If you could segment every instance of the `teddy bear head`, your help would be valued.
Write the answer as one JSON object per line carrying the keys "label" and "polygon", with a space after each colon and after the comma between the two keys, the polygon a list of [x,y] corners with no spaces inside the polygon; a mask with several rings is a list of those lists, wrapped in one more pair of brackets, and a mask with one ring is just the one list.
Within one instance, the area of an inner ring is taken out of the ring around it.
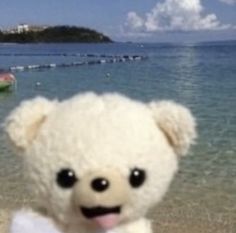
{"label": "teddy bear head", "polygon": [[187,108],[169,101],[142,103],[117,94],[107,94],[99,95],[92,93],[84,93],[62,102],[52,101],[39,97],[29,101],[25,101],[10,114],[6,121],[5,127],[8,136],[23,159],[25,166],[25,173],[28,180],[29,187],[34,194],[40,208],[44,208],[51,217],[62,226],[76,224],[86,227],[109,229],[121,224],[129,222],[144,216],[150,207],[160,201],[167,189],[178,167],[178,160],[180,156],[185,155],[196,136],[194,119]]}

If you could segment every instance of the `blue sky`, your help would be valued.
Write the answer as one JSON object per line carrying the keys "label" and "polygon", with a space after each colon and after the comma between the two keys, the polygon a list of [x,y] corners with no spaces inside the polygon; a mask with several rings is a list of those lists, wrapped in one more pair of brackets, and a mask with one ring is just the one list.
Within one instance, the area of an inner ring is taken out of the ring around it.
{"label": "blue sky", "polygon": [[41,0],[37,1],[31,0],[0,0],[0,28],[5,29],[16,25],[22,23],[41,25],[63,25],[65,24],[89,27],[102,32],[108,35],[113,39],[119,41],[147,41],[151,42],[168,41],[195,41],[236,39],[236,0],[66,0]]}

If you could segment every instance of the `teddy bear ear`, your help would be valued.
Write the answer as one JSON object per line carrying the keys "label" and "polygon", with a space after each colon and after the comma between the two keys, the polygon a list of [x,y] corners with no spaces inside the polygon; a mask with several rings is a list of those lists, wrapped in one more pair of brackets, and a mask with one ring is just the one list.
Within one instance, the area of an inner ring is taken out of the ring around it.
{"label": "teddy bear ear", "polygon": [[14,110],[10,114],[7,118],[4,124],[5,131],[8,137],[15,147],[19,149],[24,150],[31,144],[37,135],[40,128],[48,115],[56,105],[56,101],[50,101],[42,97],[37,97],[32,100],[24,101]]}
{"label": "teddy bear ear", "polygon": [[170,144],[173,148],[177,155],[182,156],[186,155],[190,147],[194,142],[197,136],[196,129],[196,123],[194,118],[189,109],[183,106],[170,101],[161,101],[159,102],[151,102],[149,105],[152,111],[154,119],[158,126],[165,134]]}

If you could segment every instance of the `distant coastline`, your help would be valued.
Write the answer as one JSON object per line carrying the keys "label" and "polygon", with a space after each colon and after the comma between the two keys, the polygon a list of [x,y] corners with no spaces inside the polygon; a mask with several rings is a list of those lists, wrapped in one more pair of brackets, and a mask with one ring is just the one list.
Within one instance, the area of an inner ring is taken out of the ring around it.
{"label": "distant coastline", "polygon": [[83,27],[69,26],[54,26],[38,31],[23,31],[19,33],[15,33],[7,32],[4,33],[0,31],[0,43],[109,43],[113,42],[109,37],[101,33],[91,29]]}

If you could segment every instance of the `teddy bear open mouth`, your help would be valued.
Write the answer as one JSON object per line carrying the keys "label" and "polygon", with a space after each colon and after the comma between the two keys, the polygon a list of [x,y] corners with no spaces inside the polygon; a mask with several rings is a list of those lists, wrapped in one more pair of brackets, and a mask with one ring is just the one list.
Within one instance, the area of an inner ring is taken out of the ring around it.
{"label": "teddy bear open mouth", "polygon": [[121,207],[120,206],[112,207],[105,207],[100,206],[91,208],[81,207],[81,211],[84,216],[89,219],[110,214],[120,214],[121,211]]}

